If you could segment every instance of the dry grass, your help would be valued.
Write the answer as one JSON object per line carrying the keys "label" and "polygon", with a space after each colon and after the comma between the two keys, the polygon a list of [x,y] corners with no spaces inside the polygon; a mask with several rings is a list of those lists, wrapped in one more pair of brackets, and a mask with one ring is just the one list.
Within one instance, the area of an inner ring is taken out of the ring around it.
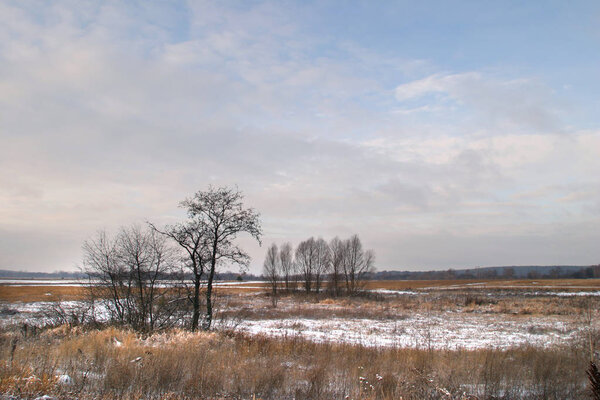
{"label": "dry grass", "polygon": [[[65,300],[81,300],[87,297],[86,288],[78,285],[68,286],[38,285],[16,286],[4,285],[0,284],[0,301],[9,302],[31,302]],[[251,284],[227,287],[218,287],[215,290],[221,293],[228,294],[246,294],[264,291],[263,286],[266,288],[265,284],[260,283],[256,284]],[[163,291],[169,289],[159,289]]]}
{"label": "dry grass", "polygon": [[217,302],[220,315],[228,318],[251,319],[298,318],[324,319],[338,317],[374,319],[379,320],[392,318],[397,319],[415,312],[463,312],[467,313],[534,316],[564,316],[565,322],[584,315],[588,309],[600,310],[600,297],[596,296],[581,297],[531,296],[520,290],[508,292],[485,289],[468,289],[470,290],[434,291],[417,295],[386,295],[369,293],[363,296],[345,297],[329,297],[325,292],[319,295],[299,293],[281,294],[276,308],[272,307],[268,292],[261,296],[247,296],[220,292]]}
{"label": "dry grass", "polygon": [[421,289],[431,287],[443,287],[455,285],[461,285],[473,283],[482,282],[481,280],[382,280],[378,281],[370,281],[366,282],[366,289],[378,289],[401,290]]}
{"label": "dry grass", "polygon": [[[246,336],[233,332],[191,333],[177,329],[145,338],[130,331],[111,328],[100,330],[62,327],[25,334],[7,329],[0,331],[0,393],[26,398],[49,394],[66,399],[299,399],[404,399],[468,399],[517,399],[571,399],[586,398],[586,369],[589,364],[589,346],[579,342],[548,348],[525,347],[503,351],[495,350],[459,351],[371,348],[342,344],[317,344],[294,337],[280,339]],[[388,296],[372,293],[361,296],[332,298],[326,294],[314,295],[292,293],[281,296],[278,307],[273,309],[270,299],[263,295],[247,296],[248,292],[266,290],[240,287],[218,288],[217,305],[220,317],[233,319],[306,317],[311,318],[352,317],[370,319],[398,318],[416,311],[444,311],[510,314],[525,318],[531,315],[562,315],[566,320],[585,319],[586,310],[594,310],[593,317],[597,318],[600,302],[598,297],[527,296],[528,289],[477,288],[473,286],[448,291],[439,283],[440,290],[428,289],[427,294]],[[81,295],[81,287],[46,286],[13,287],[1,286],[0,299],[7,301],[47,301],[55,298],[74,299]],[[385,289],[409,289],[390,285],[416,282],[381,281],[369,283]],[[66,374],[73,380],[69,384],[61,383],[58,377]],[[531,286],[531,281],[510,281],[522,282],[521,286]],[[436,281],[421,281],[432,287]],[[594,281],[584,280],[585,286],[590,286]],[[566,280],[559,285],[570,285]]]}
{"label": "dry grass", "polygon": [[[48,394],[67,399],[223,399],[340,399],[344,398],[361,399],[466,399],[467,393],[479,399],[570,399],[585,398],[586,361],[584,348],[578,345],[550,350],[527,348],[505,351],[484,350],[476,351],[433,351],[402,349],[370,349],[348,345],[316,344],[295,338],[272,339],[223,333],[191,333],[177,330],[144,338],[127,331],[110,328],[100,331],[84,331],[59,327],[25,339],[12,331],[0,334],[0,392],[25,398]],[[62,385],[57,376],[67,374],[73,381]]]}
{"label": "dry grass", "polygon": [[600,279],[529,279],[497,280],[476,279],[472,280],[400,280],[378,281],[371,281],[367,282],[367,289],[409,290],[413,289],[434,288],[442,289],[453,288],[466,288],[470,286],[485,288],[493,288],[498,289],[519,287],[523,288],[558,289],[575,289],[600,290]]}
{"label": "dry grass", "polygon": [[[516,280],[421,280],[399,281],[395,280],[383,281],[366,281],[366,289],[407,290],[442,290],[451,289],[455,291],[461,290],[482,289],[500,290],[505,289],[527,289],[543,291],[553,290],[576,291],[583,290],[587,291],[600,290],[600,279],[580,279],[530,280],[514,279]],[[65,300],[78,300],[85,297],[84,289],[79,286],[50,286],[42,285],[16,286],[0,285],[0,301],[15,302],[51,301],[58,298]],[[269,288],[268,284],[264,282],[256,282],[254,283],[243,283],[239,285],[216,287],[217,291],[225,295],[248,294],[262,292]]]}
{"label": "dry grass", "polygon": [[[308,295],[302,292],[282,293],[279,298],[279,304],[277,308],[272,307],[270,298],[265,296],[267,290],[261,289],[232,287],[228,288],[216,288],[216,306],[222,317],[244,319],[285,318],[293,317],[322,318],[340,317],[378,319],[400,318],[408,313],[417,312],[457,312],[535,316],[552,315],[570,317],[582,315],[587,309],[600,310],[600,296],[583,297],[579,296],[565,297],[537,295],[529,295],[531,289],[506,289],[470,287],[466,289],[446,290],[430,289],[417,295],[387,295],[372,293],[350,297],[331,297],[326,293]],[[86,300],[86,292],[84,288],[73,286],[0,286],[0,302],[18,302]]]}
{"label": "dry grass", "polygon": [[12,286],[0,285],[0,301],[11,302],[26,302],[49,301],[56,301],[57,299],[66,300],[80,300],[86,297],[85,288],[78,286],[44,286],[40,285],[24,286]]}

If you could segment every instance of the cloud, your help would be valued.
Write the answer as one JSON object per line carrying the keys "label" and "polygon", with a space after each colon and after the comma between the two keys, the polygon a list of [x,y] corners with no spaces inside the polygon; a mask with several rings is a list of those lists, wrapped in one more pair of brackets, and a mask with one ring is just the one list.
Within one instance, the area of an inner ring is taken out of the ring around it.
{"label": "cloud", "polygon": [[417,101],[427,96],[428,105],[416,109],[427,111],[423,107],[433,108],[436,103],[438,109],[444,104],[446,110],[450,107],[457,107],[466,111],[478,113],[482,119],[502,129],[552,133],[561,132],[564,128],[551,90],[547,87],[534,79],[502,79],[478,72],[467,72],[455,74],[435,74],[397,86],[395,90],[396,99],[401,102]]}
{"label": "cloud", "polygon": [[[71,267],[81,260],[80,243],[100,228],[116,229],[119,225],[150,220],[164,224],[184,217],[177,202],[208,185],[238,185],[252,205],[263,214],[266,241],[297,241],[313,235],[328,237],[357,233],[377,252],[380,268],[488,262],[483,250],[468,254],[470,239],[502,260],[533,260],[547,243],[536,240],[538,232],[560,238],[560,229],[568,219],[583,232],[594,232],[590,222],[597,221],[595,197],[570,193],[597,193],[599,178],[588,172],[599,170],[600,132],[578,130],[566,135],[551,89],[533,78],[502,78],[480,71],[454,73],[433,72],[415,81],[415,74],[438,69],[427,60],[402,58],[311,33],[302,6],[292,11],[276,3],[237,4],[194,2],[187,7],[92,2],[84,8],[61,2],[34,7],[0,4],[0,205],[0,268],[58,269]],[[264,250],[244,238],[258,272]],[[501,244],[522,242],[513,258],[502,258]],[[574,262],[589,262],[591,255],[574,256]],[[462,250],[449,250],[445,240]],[[26,250],[34,241],[36,252]],[[575,248],[562,246],[566,254]],[[567,180],[575,186],[560,186]]]}

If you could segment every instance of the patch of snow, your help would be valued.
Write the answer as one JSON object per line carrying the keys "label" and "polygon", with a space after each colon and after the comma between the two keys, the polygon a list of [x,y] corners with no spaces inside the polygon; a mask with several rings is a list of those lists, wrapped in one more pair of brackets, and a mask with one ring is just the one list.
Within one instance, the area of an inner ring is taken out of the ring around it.
{"label": "patch of snow", "polygon": [[383,289],[371,289],[373,290],[369,290],[369,292],[382,294],[397,295],[422,295],[429,294],[426,292],[418,292],[410,290],[403,290]]}
{"label": "patch of snow", "polygon": [[69,375],[65,374],[61,375],[60,375],[56,378],[58,378],[58,383],[65,385],[71,385],[73,384],[73,380]]}
{"label": "patch of snow", "polygon": [[300,337],[317,342],[357,344],[372,347],[428,348],[437,349],[466,349],[497,348],[504,349],[526,345],[545,347],[572,340],[582,328],[565,322],[557,317],[517,317],[447,312],[434,314],[416,314],[400,320],[369,320],[354,318],[308,319],[310,318],[253,320],[243,321],[237,328],[250,334],[280,337]]}

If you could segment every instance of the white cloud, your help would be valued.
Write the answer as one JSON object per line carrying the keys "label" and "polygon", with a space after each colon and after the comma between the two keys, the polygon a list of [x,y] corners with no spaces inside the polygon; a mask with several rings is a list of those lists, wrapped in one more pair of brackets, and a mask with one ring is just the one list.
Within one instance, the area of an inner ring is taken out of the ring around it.
{"label": "white cloud", "polygon": [[433,93],[443,93],[456,98],[461,87],[481,79],[481,74],[472,72],[460,74],[434,74],[424,78],[406,83],[399,86],[395,89],[396,98],[400,101],[404,101],[416,98]]}
{"label": "white cloud", "polygon": [[[598,193],[599,178],[588,172],[599,170],[600,134],[592,131],[560,135],[561,125],[551,91],[533,79],[501,79],[482,72],[436,73],[391,89],[389,83],[435,67],[422,60],[398,60],[344,42],[332,55],[315,50],[324,40],[304,31],[294,15],[275,3],[230,7],[219,3],[193,3],[192,17],[179,15],[167,5],[132,10],[122,3],[93,5],[83,8],[58,3],[31,10],[1,4],[0,14],[0,205],[0,266],[37,269],[70,268],[80,260],[79,243],[97,229],[149,219],[162,223],[182,217],[177,202],[209,184],[237,184],[247,195],[247,202],[262,212],[267,243],[272,240],[299,240],[310,235],[336,236],[358,232],[377,253],[380,267],[435,266],[490,259],[480,250],[469,259],[466,246],[472,238],[493,254],[502,254],[498,246],[519,241],[524,261],[550,243],[536,240],[534,230],[558,239],[564,211],[583,232],[590,232],[589,221],[598,220],[593,196],[569,196],[572,189],[558,184],[568,180],[576,183],[576,193]],[[248,243],[258,266],[264,250]],[[39,251],[23,255],[33,239]],[[446,238],[466,253],[448,250]],[[567,240],[563,253],[580,247]],[[501,237],[497,245],[483,242]],[[572,262],[588,262],[587,255]],[[536,196],[518,196],[538,190]]]}
{"label": "white cloud", "polygon": [[[452,107],[459,107],[466,114],[472,114],[480,118],[479,125],[485,122],[492,131],[503,130],[543,133],[556,133],[564,130],[558,110],[558,106],[550,89],[534,79],[502,79],[478,72],[467,72],[456,74],[434,74],[421,79],[399,85],[395,90],[396,99],[401,102],[418,101],[427,96],[427,107],[437,111],[444,106],[447,111]],[[413,108],[407,108],[405,112]]]}

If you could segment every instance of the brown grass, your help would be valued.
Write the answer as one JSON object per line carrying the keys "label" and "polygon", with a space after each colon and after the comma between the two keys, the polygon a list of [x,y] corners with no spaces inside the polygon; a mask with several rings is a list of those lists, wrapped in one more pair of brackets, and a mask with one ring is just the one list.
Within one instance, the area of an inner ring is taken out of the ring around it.
{"label": "brown grass", "polygon": [[[545,290],[562,290],[566,291],[573,290],[600,290],[600,279],[582,279],[528,280],[517,279],[513,280],[420,280],[400,281],[396,280],[382,281],[366,281],[366,289],[411,290],[421,290],[427,288],[442,290],[449,289],[457,290],[488,289],[498,290],[518,288],[544,291]],[[85,297],[84,289],[79,286],[51,286],[41,285],[19,286],[0,285],[0,301],[15,302],[51,301],[59,298],[63,300],[79,300]],[[248,283],[232,286],[215,288],[220,293],[230,295],[256,293],[268,289],[268,283],[262,282],[260,283]]]}
{"label": "brown grass", "polygon": [[[49,394],[66,399],[292,399],[396,399],[468,399],[467,395],[475,395],[470,399],[569,399],[586,398],[586,369],[588,365],[589,344],[574,342],[570,345],[547,348],[522,348],[507,350],[448,351],[382,348],[370,348],[341,344],[316,344],[294,337],[279,339],[246,336],[232,332],[194,334],[178,329],[147,337],[125,330],[110,328],[99,330],[61,326],[25,336],[17,331],[0,330],[0,393],[26,398]],[[456,285],[458,281],[416,281],[428,288],[439,284],[441,288],[422,295],[386,296],[371,294],[362,296],[331,298],[327,294],[313,295],[294,293],[282,295],[278,308],[273,308],[268,296],[244,296],[248,291],[265,290],[239,287],[219,288],[216,303],[220,316],[227,318],[323,317],[348,316],[369,319],[395,318],[416,311],[447,311],[512,314],[524,319],[529,315],[562,315],[567,320],[584,319],[586,310],[600,310],[600,298],[525,296],[527,289],[507,290],[498,287],[443,289],[442,283]],[[81,298],[81,287],[48,286],[10,287],[0,286],[0,301],[30,301]],[[415,282],[382,281],[368,283],[374,287],[392,289],[409,289],[397,286]],[[56,376],[67,374],[74,380],[70,385],[61,384]],[[573,287],[576,282],[562,281],[560,285]],[[512,281],[529,287],[532,281]],[[580,286],[590,286],[594,281],[584,280]]]}
{"label": "brown grass", "polygon": [[[25,338],[11,332],[0,333],[0,392],[25,398],[48,394],[67,399],[223,399],[342,399],[346,397],[355,399],[461,399],[464,394],[478,395],[477,399],[569,399],[584,398],[587,361],[584,348],[578,345],[550,350],[527,348],[504,351],[487,350],[471,351],[433,351],[405,349],[364,348],[359,346],[311,343],[297,338],[277,339],[244,336],[232,333],[191,333],[177,330],[144,338],[129,331],[110,328],[100,331],[84,331],[61,327],[45,331],[35,337]],[[69,385],[60,384],[56,377],[67,373],[74,381]],[[16,337],[18,344],[11,361],[11,345]]]}
{"label": "brown grass", "polygon": [[367,282],[367,289],[411,290],[412,289],[435,288],[443,289],[450,288],[467,288],[477,283],[477,287],[502,289],[500,288],[525,287],[538,288],[545,289],[549,288],[560,289],[579,289],[596,290],[600,289],[600,279],[527,279],[499,280],[474,279],[470,280],[400,280],[378,281],[371,281]]}
{"label": "brown grass", "polygon": [[65,300],[80,300],[85,298],[85,291],[83,287],[75,286],[43,286],[39,285],[25,286],[10,286],[0,285],[0,301],[13,302],[26,302],[49,301],[54,301],[58,299]]}
{"label": "brown grass", "polygon": [[364,296],[346,297],[330,297],[325,293],[318,295],[307,295],[303,293],[293,293],[283,294],[279,297],[278,306],[273,308],[268,294],[261,296],[247,296],[236,294],[220,293],[216,301],[220,316],[228,318],[249,319],[295,318],[327,319],[337,317],[376,319],[397,319],[415,312],[459,312],[485,314],[497,314],[533,316],[561,316],[567,322],[582,318],[587,310],[600,310],[600,297],[596,296],[583,297],[529,296],[520,290],[514,290],[509,293],[501,291],[492,291],[485,289],[468,289],[470,290],[430,291],[426,294],[397,296],[370,294]]}
{"label": "brown grass", "polygon": [[[11,302],[29,302],[65,300],[81,300],[87,297],[86,288],[81,286],[63,286],[41,285],[15,286],[5,285],[0,284],[0,301]],[[257,286],[266,286],[263,284],[247,284],[247,286],[218,287],[215,290],[221,293],[232,294],[245,294],[265,291]]]}

